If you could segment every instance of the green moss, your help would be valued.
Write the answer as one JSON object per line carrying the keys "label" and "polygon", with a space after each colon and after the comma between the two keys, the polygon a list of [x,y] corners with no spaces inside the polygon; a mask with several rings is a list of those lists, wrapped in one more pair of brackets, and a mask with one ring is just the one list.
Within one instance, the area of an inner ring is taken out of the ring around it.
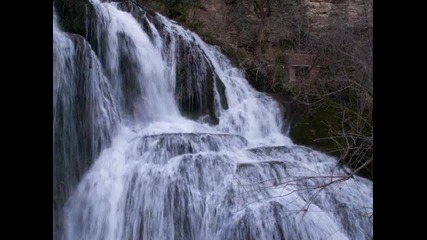
{"label": "green moss", "polygon": [[332,126],[337,129],[339,129],[341,125],[341,120],[339,116],[337,116],[337,112],[330,108],[320,108],[311,111],[305,114],[302,118],[294,127],[291,132],[291,138],[298,144],[306,145],[318,150],[325,152],[331,152],[332,155],[338,156],[339,152],[333,152],[337,147],[336,143],[329,139],[321,139],[329,137],[329,128],[327,124]]}
{"label": "green moss", "polygon": [[185,117],[192,120],[196,120],[200,117],[200,113],[196,111],[181,111],[181,114]]}
{"label": "green moss", "polygon": [[163,0],[162,2],[164,7],[166,10],[167,16],[172,19],[182,22],[186,22],[187,21],[188,11],[192,8],[199,7],[200,5],[200,1],[198,0]]}
{"label": "green moss", "polygon": [[62,29],[67,32],[78,34],[84,36],[86,31],[86,26],[85,22],[86,16],[86,7],[87,1],[81,0],[53,0],[59,19],[59,23]]}

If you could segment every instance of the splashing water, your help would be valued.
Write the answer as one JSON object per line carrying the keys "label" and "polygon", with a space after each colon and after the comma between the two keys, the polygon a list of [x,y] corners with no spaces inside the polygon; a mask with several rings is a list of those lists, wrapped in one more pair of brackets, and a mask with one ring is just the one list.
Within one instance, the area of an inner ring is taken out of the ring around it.
{"label": "splashing water", "polygon": [[[284,125],[278,105],[272,98],[253,89],[248,83],[240,69],[233,67],[230,61],[217,47],[206,44],[198,36],[159,14],[151,14],[129,2],[114,3],[92,0],[88,39],[61,32],[54,20],[54,133],[58,142],[54,147],[54,159],[66,159],[67,167],[59,166],[56,172],[60,172],[56,180],[74,179],[66,184],[69,188],[64,210],[62,238],[66,240],[168,239],[372,239],[373,228],[369,217],[372,212],[372,182],[361,177],[343,178],[349,170],[338,166],[336,159],[305,147],[296,145],[280,131]],[[181,114],[187,110],[202,113],[195,119],[190,119]],[[68,173],[68,166],[78,166],[77,176]]]}

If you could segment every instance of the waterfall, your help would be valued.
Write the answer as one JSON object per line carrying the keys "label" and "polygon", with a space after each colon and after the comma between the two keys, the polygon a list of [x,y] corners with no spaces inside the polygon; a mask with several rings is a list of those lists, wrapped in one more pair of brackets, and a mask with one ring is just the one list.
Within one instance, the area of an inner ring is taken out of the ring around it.
{"label": "waterfall", "polygon": [[286,239],[371,239],[373,234],[372,213],[373,201],[372,182],[358,176],[347,177],[350,170],[338,165],[336,158],[293,143],[282,131],[284,124],[279,106],[269,95],[255,91],[247,81],[242,71],[234,66],[218,47],[207,44],[196,34],[159,14],[150,12],[129,1],[115,2],[90,0],[86,38],[61,31],[54,16],[53,38],[54,178],[54,192],[62,198],[54,200],[57,239],[74,240],[161,239],[203,240]]}
{"label": "waterfall", "polygon": [[109,145],[112,137],[116,132],[120,117],[115,100],[111,95],[111,87],[108,80],[104,75],[101,64],[90,46],[84,38],[78,35],[65,33],[60,31],[54,12],[53,35],[53,164],[54,168],[53,175],[54,215],[56,220],[61,221],[62,212],[55,209],[62,209],[64,202],[80,179],[83,174],[88,170],[91,164],[98,156],[101,150]]}

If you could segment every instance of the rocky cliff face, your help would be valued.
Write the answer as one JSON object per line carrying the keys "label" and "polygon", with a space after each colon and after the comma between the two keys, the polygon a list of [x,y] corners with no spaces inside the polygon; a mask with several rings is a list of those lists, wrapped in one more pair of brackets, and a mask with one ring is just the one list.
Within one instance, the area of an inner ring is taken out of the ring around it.
{"label": "rocky cliff face", "polygon": [[339,15],[344,16],[346,19],[348,24],[352,25],[356,25],[367,24],[367,21],[373,21],[367,17],[372,16],[372,0],[305,0],[305,4],[307,5],[307,14],[310,19],[311,26],[320,30],[326,27],[327,28],[330,22],[332,17]]}

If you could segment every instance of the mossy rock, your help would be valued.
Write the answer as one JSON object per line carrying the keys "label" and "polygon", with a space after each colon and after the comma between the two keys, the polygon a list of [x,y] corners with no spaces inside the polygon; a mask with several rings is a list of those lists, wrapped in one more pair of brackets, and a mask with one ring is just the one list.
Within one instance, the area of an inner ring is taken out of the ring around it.
{"label": "mossy rock", "polygon": [[339,155],[339,152],[332,152],[338,148],[335,142],[329,139],[323,139],[330,136],[328,124],[337,129],[340,129],[341,120],[340,116],[338,116],[336,111],[331,108],[324,107],[322,108],[316,109],[306,113],[298,123],[296,123],[290,133],[291,137],[295,143],[309,146],[315,149],[337,156]]}
{"label": "mossy rock", "polygon": [[88,4],[88,0],[53,0],[54,5],[58,16],[59,23],[62,29],[67,32],[72,33],[78,34],[84,36],[86,32],[86,22],[85,24],[86,16],[86,8]]}

